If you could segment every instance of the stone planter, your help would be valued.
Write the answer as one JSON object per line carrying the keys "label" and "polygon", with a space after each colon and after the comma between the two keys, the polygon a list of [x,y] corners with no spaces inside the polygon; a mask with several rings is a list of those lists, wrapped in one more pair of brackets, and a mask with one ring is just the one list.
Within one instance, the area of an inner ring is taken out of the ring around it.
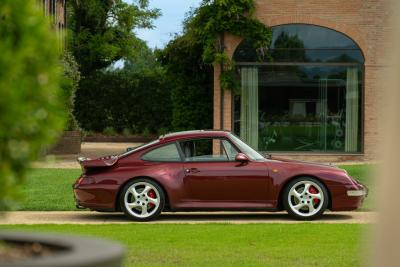
{"label": "stone planter", "polygon": [[49,150],[47,154],[63,155],[72,154],[79,154],[81,151],[81,135],[80,131],[64,131],[58,142]]}
{"label": "stone planter", "polygon": [[49,248],[55,252],[50,255],[33,258],[26,260],[18,260],[9,263],[5,262],[0,262],[1,267],[48,267],[52,266],[63,267],[118,267],[122,266],[123,256],[124,252],[122,247],[115,243],[107,241],[89,238],[75,237],[51,234],[47,234],[8,232],[0,232],[0,240],[6,244],[10,244],[19,245],[36,243]]}

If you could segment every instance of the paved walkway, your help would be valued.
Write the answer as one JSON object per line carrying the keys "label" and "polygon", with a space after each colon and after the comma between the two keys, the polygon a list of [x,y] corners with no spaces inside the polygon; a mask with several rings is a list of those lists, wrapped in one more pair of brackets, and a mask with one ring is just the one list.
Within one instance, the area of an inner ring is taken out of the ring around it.
{"label": "paved walkway", "polygon": [[[192,224],[215,223],[247,224],[252,223],[286,223],[290,224],[297,223],[333,223],[360,224],[377,223],[377,212],[340,212],[334,213],[330,212],[326,212],[323,217],[318,220],[307,222],[293,220],[284,212],[275,213],[259,212],[195,212],[187,213],[179,212],[177,213],[163,213],[157,220],[145,223],[150,224],[161,224],[165,223],[170,224]],[[40,212],[26,211],[24,212],[6,212],[0,219],[0,225],[9,224],[125,224],[138,223],[130,221],[121,213],[104,213],[85,211],[57,212]]]}

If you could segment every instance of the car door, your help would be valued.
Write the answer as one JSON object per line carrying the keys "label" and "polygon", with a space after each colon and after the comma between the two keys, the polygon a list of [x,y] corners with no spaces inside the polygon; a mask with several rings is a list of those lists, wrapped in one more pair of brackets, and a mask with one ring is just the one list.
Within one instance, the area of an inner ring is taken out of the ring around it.
{"label": "car door", "polygon": [[224,138],[203,138],[199,139],[186,140],[179,142],[182,154],[184,155],[184,186],[187,193],[187,202],[202,202],[196,206],[199,207],[264,207],[267,197],[268,186],[267,175],[268,177],[267,168],[264,162],[256,162],[250,161],[246,163],[235,162],[235,158],[239,151],[230,141]]}

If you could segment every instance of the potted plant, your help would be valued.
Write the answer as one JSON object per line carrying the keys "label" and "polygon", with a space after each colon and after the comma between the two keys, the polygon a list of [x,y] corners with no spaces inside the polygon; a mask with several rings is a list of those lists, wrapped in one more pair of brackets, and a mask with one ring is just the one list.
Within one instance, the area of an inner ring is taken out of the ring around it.
{"label": "potted plant", "polygon": [[[38,157],[42,148],[51,145],[58,137],[64,126],[66,115],[62,91],[60,87],[62,74],[60,70],[59,55],[60,50],[56,35],[51,29],[44,16],[36,5],[36,1],[12,0],[1,0],[0,5],[0,143],[0,209],[4,211],[11,208],[17,200],[18,187],[23,181],[26,173],[29,169],[29,164]],[[1,232],[0,237],[0,266],[120,266],[122,261],[122,248],[118,245],[103,241],[75,238],[53,235]],[[18,255],[10,260],[10,255]]]}

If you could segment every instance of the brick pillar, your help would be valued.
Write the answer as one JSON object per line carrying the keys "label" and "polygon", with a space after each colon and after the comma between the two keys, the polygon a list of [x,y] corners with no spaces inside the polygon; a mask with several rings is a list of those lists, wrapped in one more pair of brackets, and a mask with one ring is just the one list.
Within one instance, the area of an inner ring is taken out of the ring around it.
{"label": "brick pillar", "polygon": [[[214,66],[214,95],[213,100],[214,104],[213,117],[214,115],[213,128],[216,129],[221,129],[221,98],[220,75],[220,67],[217,63]],[[232,123],[232,93],[230,90],[224,90],[223,95],[224,99],[223,100],[223,129],[229,131],[233,130]]]}
{"label": "brick pillar", "polygon": [[221,111],[221,99],[220,78],[220,68],[219,64],[214,64],[214,88],[213,103],[214,101],[213,108],[214,106],[213,115],[213,128],[216,129],[221,129]]}

